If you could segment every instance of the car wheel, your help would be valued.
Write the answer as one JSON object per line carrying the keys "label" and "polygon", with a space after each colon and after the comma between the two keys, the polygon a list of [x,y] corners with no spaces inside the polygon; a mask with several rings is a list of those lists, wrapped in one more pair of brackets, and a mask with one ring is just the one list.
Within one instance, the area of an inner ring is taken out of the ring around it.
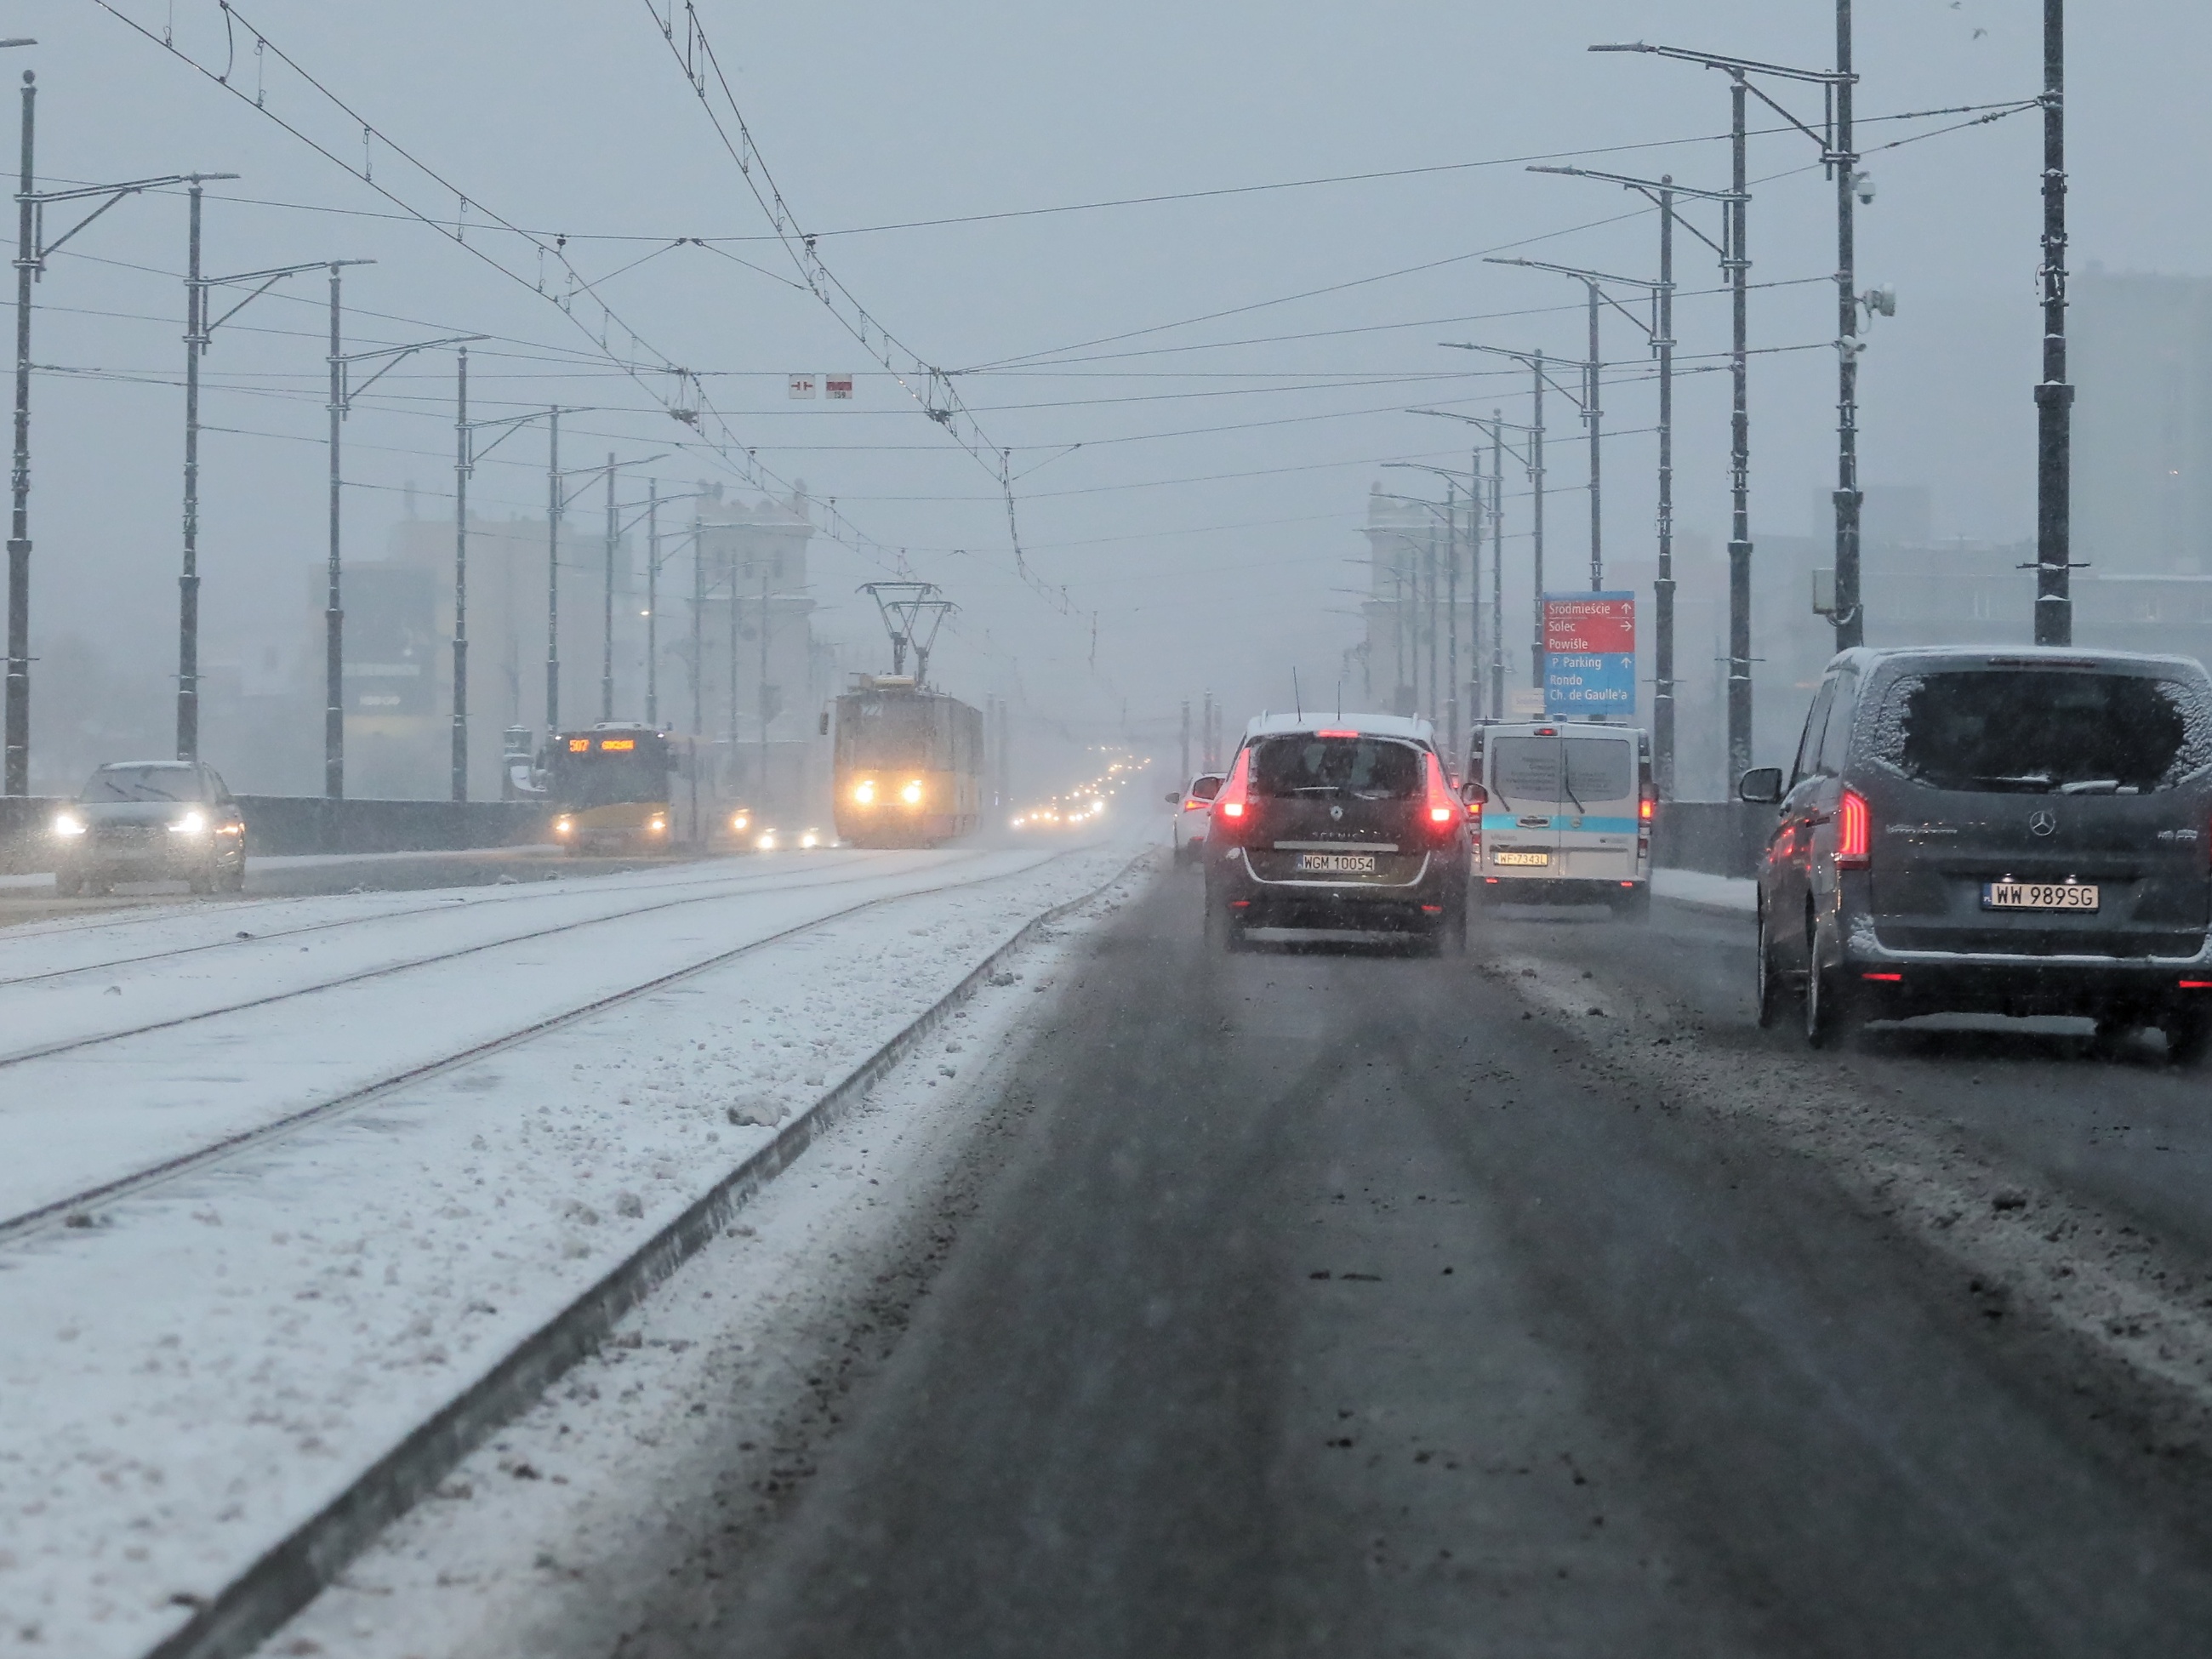
{"label": "car wheel", "polygon": [[1774,962],[1765,911],[1762,902],[1758,910],[1755,957],[1756,968],[1755,996],[1757,1024],[1762,1029],[1771,1029],[1779,1022],[1783,988],[1781,975]]}
{"label": "car wheel", "polygon": [[1853,1025],[1850,1010],[1834,970],[1820,966],[1816,952],[1808,974],[1803,1005],[1805,1037],[1808,1047],[1816,1049],[1834,1047],[1846,1036]]}
{"label": "car wheel", "polygon": [[2200,1062],[2212,1045],[2212,1013],[2194,1007],[2170,1012],[2161,1022],[2170,1060],[2177,1066],[2193,1066]]}
{"label": "car wheel", "polygon": [[74,896],[82,892],[85,885],[84,878],[81,872],[56,872],[55,884],[57,893],[63,896]]}
{"label": "car wheel", "polygon": [[212,865],[204,869],[191,873],[187,878],[188,890],[193,895],[203,896],[212,894],[216,889],[217,873]]}
{"label": "car wheel", "polygon": [[242,857],[235,866],[225,873],[221,884],[222,890],[231,893],[242,893],[246,881],[246,866]]}
{"label": "car wheel", "polygon": [[1225,904],[1209,901],[1206,908],[1206,931],[1207,945],[1212,951],[1223,954],[1239,953],[1249,948],[1245,924]]}

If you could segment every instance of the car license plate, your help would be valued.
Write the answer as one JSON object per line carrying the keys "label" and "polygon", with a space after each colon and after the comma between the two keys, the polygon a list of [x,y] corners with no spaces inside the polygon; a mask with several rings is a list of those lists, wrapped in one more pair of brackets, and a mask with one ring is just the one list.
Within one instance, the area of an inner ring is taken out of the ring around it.
{"label": "car license plate", "polygon": [[1370,854],[1329,854],[1305,853],[1298,855],[1296,868],[1300,874],[1336,874],[1371,876],[1377,872],[1376,856]]}
{"label": "car license plate", "polygon": [[1497,865],[1512,866],[1548,866],[1550,856],[1549,851],[1537,850],[1530,851],[1500,849],[1493,854],[1492,861]]}
{"label": "car license plate", "polygon": [[2018,910],[2095,912],[2100,908],[2100,889],[2096,884],[2030,883],[2013,881],[1984,882],[1981,907],[1986,910]]}

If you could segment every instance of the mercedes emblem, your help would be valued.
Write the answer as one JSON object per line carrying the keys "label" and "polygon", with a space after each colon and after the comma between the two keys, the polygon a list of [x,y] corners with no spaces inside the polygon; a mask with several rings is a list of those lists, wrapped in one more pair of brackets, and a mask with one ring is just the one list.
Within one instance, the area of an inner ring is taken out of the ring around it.
{"label": "mercedes emblem", "polygon": [[2032,833],[2039,837],[2047,837],[2055,834],[2058,827],[2058,819],[2054,812],[2047,809],[2039,809],[2031,815],[2028,822]]}

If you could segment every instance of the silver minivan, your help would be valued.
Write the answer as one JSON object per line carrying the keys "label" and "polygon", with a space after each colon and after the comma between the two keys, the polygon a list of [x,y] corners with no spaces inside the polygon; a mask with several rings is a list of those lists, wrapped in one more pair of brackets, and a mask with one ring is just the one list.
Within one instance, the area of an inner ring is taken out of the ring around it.
{"label": "silver minivan", "polygon": [[1649,734],[1635,728],[1601,723],[1549,720],[1492,724],[1477,727],[1470,750],[1466,794],[1479,811],[1474,850],[1474,903],[1603,902],[1637,920],[1650,914],[1650,836],[1655,803]]}

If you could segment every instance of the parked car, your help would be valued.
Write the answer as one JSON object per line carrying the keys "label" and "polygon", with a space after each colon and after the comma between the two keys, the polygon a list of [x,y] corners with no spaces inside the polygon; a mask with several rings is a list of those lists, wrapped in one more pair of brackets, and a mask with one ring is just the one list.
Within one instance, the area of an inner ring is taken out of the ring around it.
{"label": "parked car", "polygon": [[2176,1060],[2195,1060],[2212,1039],[2212,683],[2187,659],[2067,649],[1949,648],[1844,652],[1832,661],[1814,696],[1792,765],[1746,772],[1740,796],[1780,808],[1758,876],[1757,1000],[1762,1025],[1778,1020],[1787,995],[1799,995],[1807,1039],[1820,1047],[1858,1022],[1948,1010],[2093,1017],[2106,1036],[2155,1024]]}
{"label": "parked car", "polygon": [[1241,950],[1253,927],[1393,932],[1410,936],[1432,949],[1465,948],[1469,842],[1468,811],[1449,782],[1428,721],[1394,715],[1265,716],[1249,726],[1212,810],[1204,854],[1208,938],[1223,950]]}
{"label": "parked car", "polygon": [[246,873],[245,825],[236,802],[215,769],[193,762],[116,762],[94,771],[76,800],[58,812],[51,823],[56,886],[64,896],[105,892],[116,882],[182,878],[194,893],[241,890]]}
{"label": "parked car", "polygon": [[1649,734],[1635,728],[1591,722],[1534,721],[1478,726],[1471,743],[1466,795],[1479,814],[1474,848],[1475,902],[1603,902],[1633,920],[1648,918],[1650,901],[1650,842],[1656,800]]}
{"label": "parked car", "polygon": [[1195,775],[1185,790],[1168,793],[1165,798],[1169,804],[1179,807],[1172,822],[1174,859],[1178,865],[1193,862],[1202,854],[1206,836],[1208,810],[1224,781],[1224,774],[1206,773]]}

